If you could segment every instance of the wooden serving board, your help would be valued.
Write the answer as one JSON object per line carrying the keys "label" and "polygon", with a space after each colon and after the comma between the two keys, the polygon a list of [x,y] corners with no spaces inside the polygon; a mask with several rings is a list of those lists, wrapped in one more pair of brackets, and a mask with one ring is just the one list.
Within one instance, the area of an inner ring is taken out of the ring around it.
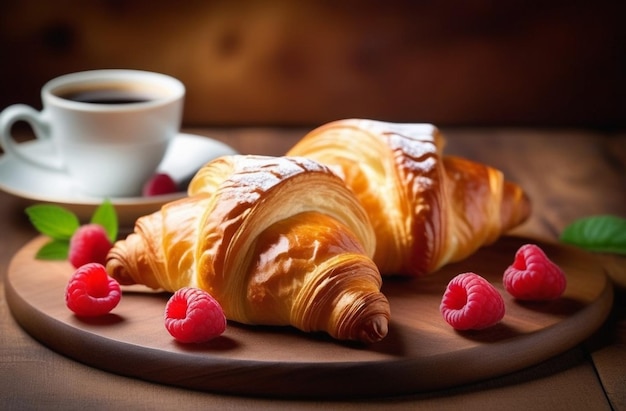
{"label": "wooden serving board", "polygon": [[[386,396],[421,392],[454,386],[498,376],[531,366],[574,347],[593,333],[605,320],[612,306],[613,296],[611,284],[594,256],[573,248],[560,245],[540,244],[550,258],[563,268],[568,278],[568,286],[563,297],[555,301],[538,303],[520,303],[508,296],[501,286],[501,276],[519,247],[530,240],[506,236],[493,245],[482,249],[465,261],[447,266],[438,273],[419,279],[386,279],[383,289],[390,302],[392,318],[389,334],[382,342],[369,346],[335,341],[325,335],[303,333],[288,327],[251,327],[230,323],[223,335],[207,343],[196,345],[178,344],[166,331],[163,324],[163,314],[168,294],[125,291],[121,303],[107,316],[87,320],[79,319],[65,307],[64,288],[73,270],[68,263],[34,260],[34,254],[47,239],[40,237],[29,243],[14,256],[9,268],[6,287],[7,301],[14,316],[21,326],[34,337],[52,349],[76,360],[107,371],[150,381],[206,391],[249,395],[328,398]],[[489,330],[456,332],[441,318],[438,305],[448,281],[456,274],[473,270],[491,281],[504,295],[507,311],[503,321]]]}

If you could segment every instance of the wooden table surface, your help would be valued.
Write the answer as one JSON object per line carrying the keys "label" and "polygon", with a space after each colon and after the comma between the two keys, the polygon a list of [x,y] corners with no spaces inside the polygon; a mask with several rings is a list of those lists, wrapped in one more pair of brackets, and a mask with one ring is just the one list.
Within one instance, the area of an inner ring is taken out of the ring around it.
{"label": "wooden table surface", "polygon": [[[414,408],[427,409],[591,409],[595,410],[626,409],[626,258],[610,255],[597,256],[607,273],[615,282],[615,300],[612,312],[603,327],[585,342],[552,359],[510,375],[442,391],[395,398],[369,399],[365,401],[292,401],[251,397],[238,397],[186,390],[119,376],[84,365],[50,350],[33,339],[15,322],[6,303],[4,283],[9,262],[16,252],[37,235],[23,213],[24,202],[4,192],[0,192],[0,399],[0,409],[179,409],[316,409],[321,408],[362,410],[383,407],[388,410]],[[556,241],[561,230],[573,220],[590,215],[608,213],[626,217],[626,133],[606,132],[572,129],[455,129],[442,129],[447,139],[446,153],[459,155],[500,168],[508,178],[522,184],[533,201],[533,214],[529,221],[516,230],[516,234],[547,241]],[[281,155],[305,133],[307,129],[237,128],[202,129],[194,128],[185,132],[208,136],[226,142],[242,153]]]}

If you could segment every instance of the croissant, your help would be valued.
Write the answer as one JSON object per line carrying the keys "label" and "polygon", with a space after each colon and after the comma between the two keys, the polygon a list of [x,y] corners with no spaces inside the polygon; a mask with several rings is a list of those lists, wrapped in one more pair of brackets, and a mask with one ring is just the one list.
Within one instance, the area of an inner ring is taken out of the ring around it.
{"label": "croissant", "polygon": [[141,284],[171,292],[186,286],[204,289],[220,302],[228,319],[245,324],[290,325],[306,332],[323,331],[340,340],[354,340],[369,343],[379,341],[386,335],[390,316],[388,299],[381,293],[382,278],[372,258],[375,248],[375,235],[364,209],[342,180],[326,167],[308,159],[234,155],[216,159],[199,170],[190,183],[187,197],[165,204],[159,211],[137,219],[133,233],[116,243],[107,256],[106,270],[122,284]]}
{"label": "croissant", "polygon": [[453,156],[442,156],[444,138],[435,126],[428,124],[402,124],[360,119],[347,119],[329,123],[310,132],[286,153],[290,156],[303,156],[327,165],[337,172],[357,196],[366,210],[376,233],[377,243],[374,259],[382,275],[409,275],[416,276],[431,273],[446,264],[464,259],[482,246],[492,243],[505,232],[522,223],[530,214],[530,202],[520,186],[504,180],[502,172],[489,166]]}

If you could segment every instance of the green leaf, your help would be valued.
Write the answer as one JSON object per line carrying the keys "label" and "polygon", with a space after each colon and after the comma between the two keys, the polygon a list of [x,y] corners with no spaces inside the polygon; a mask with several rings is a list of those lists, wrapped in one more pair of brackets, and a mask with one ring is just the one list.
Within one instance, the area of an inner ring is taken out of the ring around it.
{"label": "green leaf", "polygon": [[62,207],[54,205],[49,205],[40,204],[27,207],[25,211],[34,227],[41,233],[57,240],[69,240],[80,224],[77,216],[70,211]]}
{"label": "green leaf", "polygon": [[107,199],[95,210],[90,222],[101,225],[105,230],[110,241],[113,242],[117,239],[118,231],[118,220],[115,208],[114,207],[111,202]]}
{"label": "green leaf", "polygon": [[49,260],[63,260],[67,259],[69,251],[69,242],[60,240],[52,240],[41,247],[38,251],[35,257],[36,259]]}
{"label": "green leaf", "polygon": [[590,251],[599,252],[612,253],[626,255],[626,219],[610,215],[598,215],[577,220],[565,228],[561,234],[560,239],[563,242],[578,246]]}

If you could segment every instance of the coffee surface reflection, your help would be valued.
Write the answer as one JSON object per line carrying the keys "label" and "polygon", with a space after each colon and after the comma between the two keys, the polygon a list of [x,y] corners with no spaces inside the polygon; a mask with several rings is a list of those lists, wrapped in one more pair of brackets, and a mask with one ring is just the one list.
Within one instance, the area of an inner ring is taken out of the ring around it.
{"label": "coffee surface reflection", "polygon": [[111,105],[122,104],[132,104],[148,102],[158,97],[154,96],[151,96],[145,93],[136,93],[120,90],[105,90],[100,89],[96,90],[88,90],[72,91],[58,94],[58,97],[68,100],[79,102],[95,104],[107,104]]}

